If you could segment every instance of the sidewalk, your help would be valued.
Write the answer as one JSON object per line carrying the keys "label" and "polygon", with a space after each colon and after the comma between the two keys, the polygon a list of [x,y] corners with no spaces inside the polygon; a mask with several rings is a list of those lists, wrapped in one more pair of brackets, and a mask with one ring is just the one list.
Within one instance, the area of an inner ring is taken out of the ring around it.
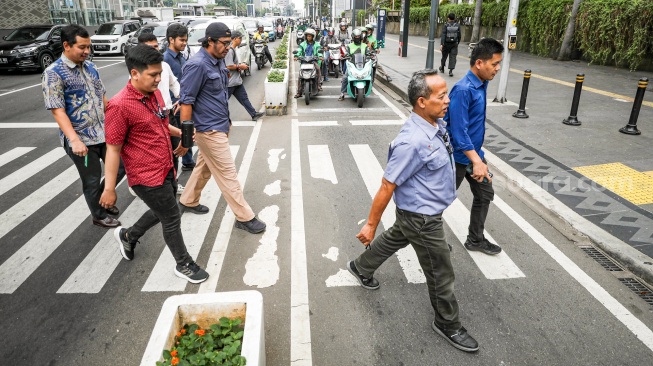
{"label": "sidewalk", "polygon": [[[502,171],[509,179],[523,187],[524,178],[549,193],[542,196],[538,193],[528,192],[544,205],[562,217],[634,273],[653,284],[653,175],[653,74],[574,62],[561,62],[513,51],[507,92],[508,104],[489,103],[487,111],[487,129],[484,148],[503,161],[492,165],[505,167]],[[410,36],[407,57],[398,57],[398,35],[387,35],[379,61],[393,82],[388,82],[379,74],[376,79],[389,87],[407,101],[407,86],[413,72],[425,67],[428,41],[426,37]],[[628,123],[638,82],[640,77],[648,77],[650,81],[638,119],[639,136],[629,136],[617,131]],[[583,125],[575,127],[562,124],[562,120],[569,117],[576,73],[585,73],[585,79],[577,117]],[[533,74],[530,82],[526,111],[530,118],[520,119],[512,117],[518,106],[525,69],[531,69]],[[444,76],[449,89],[469,70],[468,44],[461,44],[454,77]],[[488,86],[488,103],[496,97],[500,74]],[[440,66],[439,40],[435,44],[434,69]],[[554,204],[547,197],[552,196],[559,201]],[[516,171],[512,177],[508,171]]]}

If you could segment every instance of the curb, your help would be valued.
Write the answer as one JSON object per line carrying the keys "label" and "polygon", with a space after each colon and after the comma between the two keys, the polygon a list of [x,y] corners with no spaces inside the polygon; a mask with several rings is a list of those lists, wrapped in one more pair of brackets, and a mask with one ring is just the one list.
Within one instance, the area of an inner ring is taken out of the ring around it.
{"label": "curb", "polygon": [[[563,220],[580,233],[587,237],[602,250],[615,259],[631,272],[649,284],[653,284],[653,259],[640,252],[628,244],[610,234],[606,231],[592,223],[555,198],[548,192],[543,189],[498,157],[485,149],[486,154],[489,158],[489,164],[506,177],[511,182],[555,216]],[[408,98],[407,92],[378,74],[374,79],[387,87],[407,102]]]}

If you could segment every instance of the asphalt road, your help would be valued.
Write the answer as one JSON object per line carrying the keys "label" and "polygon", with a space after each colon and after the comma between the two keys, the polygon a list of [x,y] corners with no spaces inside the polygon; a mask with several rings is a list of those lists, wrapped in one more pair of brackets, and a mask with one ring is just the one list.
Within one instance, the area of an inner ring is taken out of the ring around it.
{"label": "asphalt road", "polygon": [[[471,194],[464,183],[455,206],[446,211],[446,238],[453,246],[453,262],[457,273],[456,290],[463,324],[480,343],[480,351],[472,355],[454,349],[430,329],[433,313],[420,272],[409,251],[388,260],[376,274],[382,286],[378,291],[363,290],[343,268],[364,249],[354,237],[367,216],[389,145],[408,110],[395,95],[379,88],[360,110],[350,98],[338,103],[339,81],[329,81],[321,94],[308,105],[293,99],[286,117],[265,117],[254,125],[234,98],[229,102],[233,120],[237,122],[229,136],[247,201],[269,227],[265,235],[252,235],[240,230],[231,230],[225,203],[211,183],[206,188],[201,202],[211,207],[209,215],[183,214],[184,235],[200,265],[206,266],[215,244],[228,244],[221,271],[210,276],[219,278],[215,291],[257,289],[264,296],[267,365],[644,365],[652,359],[652,308],[578,248],[585,240],[534,203],[501,185],[501,172],[496,172],[497,197],[485,229],[504,249],[504,256],[492,257],[467,253],[457,234],[466,230]],[[0,74],[0,127],[15,123],[14,128],[0,128],[0,299],[0,326],[5,332],[0,357],[6,365],[138,365],[161,307],[167,296],[200,291],[200,286],[176,282],[171,269],[157,264],[168,252],[157,226],[141,239],[133,262],[122,261],[110,232],[91,225],[75,170],[56,178],[73,164],[60,153],[47,162],[43,157],[60,151],[56,128],[30,128],[29,123],[54,121],[43,105],[39,73]],[[119,57],[96,58],[110,98],[127,83],[127,70]],[[142,208],[123,185],[117,189],[123,224],[132,225]],[[251,102],[259,109],[264,98],[263,81],[269,66],[244,80]],[[303,290],[292,278],[306,271],[307,312],[292,298]],[[390,223],[394,215],[390,211],[378,231]],[[94,256],[106,244],[111,251],[99,257]],[[179,179],[183,185],[189,174],[185,171]]]}

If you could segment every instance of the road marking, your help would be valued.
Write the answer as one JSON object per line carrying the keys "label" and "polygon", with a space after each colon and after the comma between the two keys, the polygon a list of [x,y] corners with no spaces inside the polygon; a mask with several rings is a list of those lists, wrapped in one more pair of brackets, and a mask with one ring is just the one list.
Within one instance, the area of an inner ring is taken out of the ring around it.
{"label": "road marking", "polygon": [[[184,235],[184,241],[188,252],[191,257],[196,260],[209,228],[216,211],[221,196],[221,192],[214,178],[209,180],[202,192],[202,200],[209,209],[209,213],[202,215],[198,215],[188,212],[183,214],[181,220],[181,231],[191,235]],[[156,291],[184,291],[189,281],[177,277],[174,273],[176,262],[169,249],[165,247],[142,289],[143,292]],[[239,147],[237,146],[229,146],[235,161]]]}
{"label": "road marking", "polygon": [[308,153],[310,170],[312,178],[327,180],[334,184],[338,183],[335,171],[329,150],[328,145],[308,145]]}
{"label": "road marking", "polygon": [[[486,278],[491,279],[502,279],[526,277],[525,275],[509,257],[505,250],[496,255],[488,255],[480,252],[468,251],[465,249]],[[443,213],[443,217],[450,228],[456,236],[463,247],[467,237],[469,224],[470,212],[457,198]],[[484,232],[485,237],[492,242],[497,242],[486,232]]]}
{"label": "road marking", "polygon": [[[372,198],[374,198],[381,184],[384,171],[371,149],[368,145],[349,145],[349,147],[369,193]],[[426,280],[414,249],[411,245],[410,245],[396,252],[401,267],[407,279],[408,283],[425,283]],[[394,201],[391,199],[382,216],[381,221],[386,231],[395,223],[395,213],[396,207]]]}
{"label": "road marking", "polygon": [[348,270],[340,268],[337,274],[329,276],[325,282],[326,287],[355,287],[360,286],[357,279],[351,274]]}
{"label": "road marking", "polygon": [[[605,96],[616,99],[621,99],[630,102],[634,101],[634,98],[631,97],[610,92],[599,89],[586,86],[583,86],[583,91],[586,91]],[[571,88],[575,88],[575,83],[568,82],[549,77],[544,76],[533,73],[532,72],[531,77],[555,83],[561,85],[567,86]],[[518,74],[523,75],[524,71],[519,69],[511,68],[510,71]],[[653,102],[647,101],[643,101],[642,104],[649,107],[653,107]],[[427,49],[426,47],[421,46],[410,43],[407,44],[418,48]],[[469,58],[459,55],[458,57],[465,60],[469,60]],[[385,39],[398,43],[398,41],[390,38]],[[441,53],[440,51],[436,50],[436,52]]]}
{"label": "road marking", "polygon": [[308,284],[305,229],[304,220],[303,194],[301,170],[301,160],[299,126],[297,119],[292,119],[291,140],[291,315],[291,350],[290,361],[292,366],[312,366],[312,353]]}
{"label": "road marking", "polygon": [[51,165],[62,157],[66,155],[65,150],[61,147],[57,147],[39,158],[26,165],[22,168],[8,175],[4,178],[0,180],[0,195],[5,194],[6,192],[19,185],[37,173]]}
{"label": "road marking", "polygon": [[313,113],[354,113],[363,111],[368,113],[372,112],[386,112],[390,111],[390,108],[317,108],[313,109],[307,108],[297,109],[298,114]]}
{"label": "road marking", "polygon": [[261,220],[266,223],[266,229],[259,241],[260,244],[253,256],[248,259],[245,267],[246,271],[242,281],[249,286],[255,286],[258,288],[264,288],[272,286],[278,282],[280,271],[278,260],[278,256],[275,254],[277,250],[277,240],[280,230],[277,224],[279,213],[279,207],[276,205],[266,207],[257,214]]}
{"label": "road marking", "polygon": [[298,122],[299,127],[316,127],[335,126],[339,126],[338,122],[336,121],[310,121],[306,122]]}
{"label": "road marking", "polygon": [[0,167],[1,167],[10,162],[22,156],[35,149],[35,147],[17,147],[7,152],[0,155]]}
{"label": "road marking", "polygon": [[275,180],[273,183],[267,184],[265,188],[264,189],[264,193],[268,195],[268,196],[279,195],[281,192],[281,185],[280,187],[281,180]]}
{"label": "road marking", "polygon": [[[336,99],[340,97],[339,95],[319,95],[319,99]],[[377,96],[372,95],[365,97],[365,99],[376,99],[379,97]]]}
{"label": "road marking", "polygon": [[[381,93],[380,94],[376,88],[373,88],[373,93],[377,95],[383,102],[391,108],[393,112],[395,112],[400,119],[404,119],[408,116],[402,112],[393,104],[383,95]],[[375,110],[381,109],[383,108],[375,108]]]}
{"label": "road marking", "polygon": [[285,159],[286,155],[286,154],[281,155],[285,149],[281,148],[279,149],[270,149],[268,152],[268,156],[267,161],[270,172],[274,172],[273,173],[277,171],[280,160],[281,159]]}
{"label": "road marking", "polygon": [[365,126],[386,125],[402,125],[406,122],[403,120],[349,120],[350,123],[354,126]]}
{"label": "road marking", "polygon": [[31,194],[0,215],[0,238],[1,238],[36,212],[35,208],[42,207],[78,179],[77,168],[73,165],[53,179],[49,181]]}
{"label": "road marking", "polygon": [[[0,94],[0,97],[18,92],[42,85],[43,84],[40,83],[18,89],[8,92]],[[100,69],[116,65],[122,63],[124,63],[124,61],[120,61],[113,64],[105,65],[106,66],[97,67],[97,69]]]}
{"label": "road marking", "polygon": [[621,163],[611,163],[588,166],[572,168],[581,174],[636,205],[640,205],[653,203],[653,177],[645,173],[640,172]]}
{"label": "road marking", "polygon": [[30,123],[18,122],[0,122],[0,129],[9,129],[16,128],[20,129],[31,128],[59,128],[58,124],[55,122],[34,122]]}
{"label": "road marking", "polygon": [[642,322],[638,319],[625,307],[620,303],[579,267],[534,227],[499,197],[495,196],[494,200],[494,204],[502,211],[523,231],[564,269],[568,273],[623,324],[643,343],[653,352],[653,332]]}
{"label": "road marking", "polygon": [[[205,282],[201,283],[198,293],[215,292],[217,287],[220,274],[236,218],[229,205],[227,205],[213,246],[205,269],[209,273],[209,277]],[[246,182],[262,125],[262,120],[259,119],[250,136],[238,173],[238,179],[241,186],[241,190],[244,192]]]}
{"label": "road marking", "polygon": [[253,127],[256,125],[256,121],[232,121],[232,126],[235,127]]}
{"label": "road marking", "polygon": [[[322,88],[325,89],[325,88],[328,89],[336,89],[340,90],[341,88],[341,86],[329,85],[323,85]],[[319,96],[322,97],[324,96]]]}

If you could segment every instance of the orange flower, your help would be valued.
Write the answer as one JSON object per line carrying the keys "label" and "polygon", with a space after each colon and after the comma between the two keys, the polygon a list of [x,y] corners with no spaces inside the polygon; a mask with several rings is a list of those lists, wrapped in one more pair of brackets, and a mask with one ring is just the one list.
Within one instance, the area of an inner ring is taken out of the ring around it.
{"label": "orange flower", "polygon": [[171,360],[171,364],[173,365],[177,365],[179,362],[179,358],[175,357],[174,356]]}
{"label": "orange flower", "polygon": [[172,357],[176,357],[178,353],[178,351],[176,350],[172,350],[170,353]]}
{"label": "orange flower", "polygon": [[186,333],[186,329],[184,328],[185,329],[181,329],[180,333],[181,331],[181,334],[185,334]]}
{"label": "orange flower", "polygon": [[179,331],[176,335],[177,337],[181,337],[182,333],[180,332]]}
{"label": "orange flower", "polygon": [[199,329],[195,331],[195,334],[199,336],[203,336],[205,334],[205,330]]}

